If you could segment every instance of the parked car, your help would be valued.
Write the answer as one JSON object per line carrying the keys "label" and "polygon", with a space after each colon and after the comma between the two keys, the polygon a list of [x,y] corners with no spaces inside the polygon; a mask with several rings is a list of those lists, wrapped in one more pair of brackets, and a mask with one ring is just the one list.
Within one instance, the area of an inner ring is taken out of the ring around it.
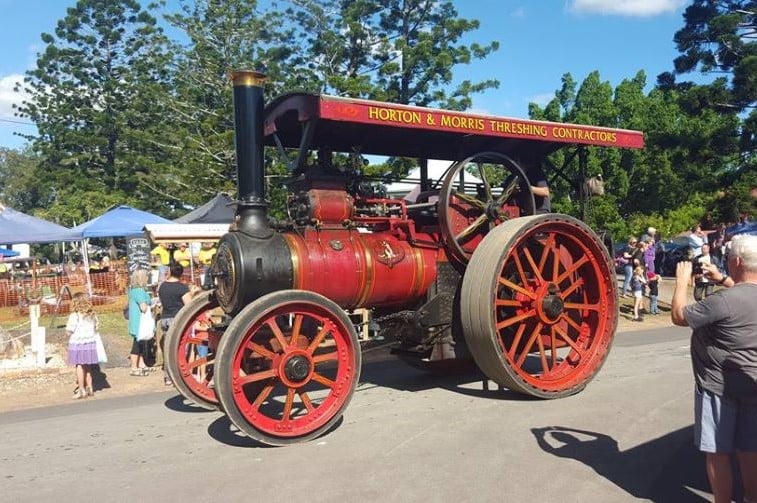
{"label": "parked car", "polygon": [[676,264],[681,261],[690,259],[690,250],[687,236],[680,236],[670,240],[662,241],[658,244],[657,255],[655,262],[657,273],[663,276],[675,276],[676,268]]}

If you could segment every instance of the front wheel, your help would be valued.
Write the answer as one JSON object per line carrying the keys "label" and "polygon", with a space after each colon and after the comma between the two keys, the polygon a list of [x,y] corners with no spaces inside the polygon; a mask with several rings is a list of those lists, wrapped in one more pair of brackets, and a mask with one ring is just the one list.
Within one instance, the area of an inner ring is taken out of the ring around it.
{"label": "front wheel", "polygon": [[347,406],[358,383],[361,364],[361,354],[356,331],[346,313],[334,302],[316,293],[297,290],[285,290],[267,294],[248,305],[233,319],[220,341],[216,361],[216,386],[221,404],[232,423],[253,439],[268,445],[284,445],[313,439],[327,431],[341,416]]}

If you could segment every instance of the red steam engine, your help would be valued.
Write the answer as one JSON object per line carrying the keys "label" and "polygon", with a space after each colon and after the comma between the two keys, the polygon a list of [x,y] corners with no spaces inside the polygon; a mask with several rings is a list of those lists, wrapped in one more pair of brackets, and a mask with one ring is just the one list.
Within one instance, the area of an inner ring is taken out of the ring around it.
{"label": "red steam engine", "polygon": [[[264,107],[263,92],[264,76],[253,71],[233,74],[238,185],[237,219],[221,241],[211,268],[216,287],[197,297],[178,314],[166,339],[166,366],[181,394],[201,407],[222,409],[239,429],[264,444],[281,445],[308,440],[323,434],[341,417],[357,386],[361,368],[361,342],[346,310],[371,309],[381,339],[393,342],[393,352],[417,367],[440,370],[452,362],[471,358],[488,378],[512,390],[543,398],[563,397],[581,391],[599,370],[609,351],[617,323],[617,286],[607,250],[596,234],[581,221],[556,213],[537,214],[526,169],[561,147],[574,148],[584,168],[587,145],[641,149],[644,135],[634,131],[484,116],[362,100],[299,93],[281,96]],[[397,156],[451,161],[445,177],[433,183],[421,163],[421,181],[414,200],[391,198],[361,176],[359,169],[337,167],[335,153]],[[276,147],[290,166],[288,218],[274,223],[268,218],[265,194],[264,146]]]}

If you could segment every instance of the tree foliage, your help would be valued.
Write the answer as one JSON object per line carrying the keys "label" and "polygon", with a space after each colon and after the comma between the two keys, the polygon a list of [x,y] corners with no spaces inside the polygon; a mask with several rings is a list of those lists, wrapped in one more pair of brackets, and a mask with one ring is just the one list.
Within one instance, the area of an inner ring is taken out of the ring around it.
{"label": "tree foliage", "polygon": [[152,139],[145,133],[161,128],[160,113],[152,108],[155,94],[162,92],[167,70],[164,48],[165,40],[153,17],[134,0],[79,0],[58,23],[53,34],[43,33],[41,38],[45,45],[35,68],[27,72],[22,86],[29,96],[18,108],[18,114],[35,122],[39,133],[28,137],[40,159],[34,176],[41,189],[32,204],[59,214],[61,220],[70,223],[76,214],[68,208],[88,195],[104,193],[121,202],[140,202],[142,206],[150,206],[150,193],[140,181],[147,168],[144,161],[152,155]]}

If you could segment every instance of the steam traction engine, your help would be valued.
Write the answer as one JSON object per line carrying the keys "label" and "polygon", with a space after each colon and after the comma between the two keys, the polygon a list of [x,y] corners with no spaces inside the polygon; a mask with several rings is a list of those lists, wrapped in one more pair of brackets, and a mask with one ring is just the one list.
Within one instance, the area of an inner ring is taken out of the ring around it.
{"label": "steam traction engine", "polygon": [[[279,445],[308,440],[328,430],[341,417],[359,381],[362,349],[355,328],[345,310],[371,308],[384,338],[395,341],[393,351],[416,366],[441,369],[448,363],[471,357],[488,378],[514,391],[544,398],[562,397],[581,391],[597,372],[608,354],[617,323],[617,288],[608,253],[594,232],[579,220],[560,214],[535,214],[534,196],[522,163],[534,164],[559,148],[592,145],[641,149],[641,132],[481,116],[391,104],[307,94],[288,94],[263,107],[263,75],[253,72],[238,72],[233,75],[239,200],[236,221],[221,240],[212,268],[216,288],[197,297],[178,314],[166,339],[166,365],[178,389],[188,399],[205,408],[221,408],[239,429],[262,443]],[[414,201],[391,198],[367,186],[360,174],[334,166],[334,152],[384,155],[451,160],[446,175],[432,185],[423,169]],[[264,146],[276,146],[291,162],[289,218],[282,222],[269,222],[264,189]]]}

